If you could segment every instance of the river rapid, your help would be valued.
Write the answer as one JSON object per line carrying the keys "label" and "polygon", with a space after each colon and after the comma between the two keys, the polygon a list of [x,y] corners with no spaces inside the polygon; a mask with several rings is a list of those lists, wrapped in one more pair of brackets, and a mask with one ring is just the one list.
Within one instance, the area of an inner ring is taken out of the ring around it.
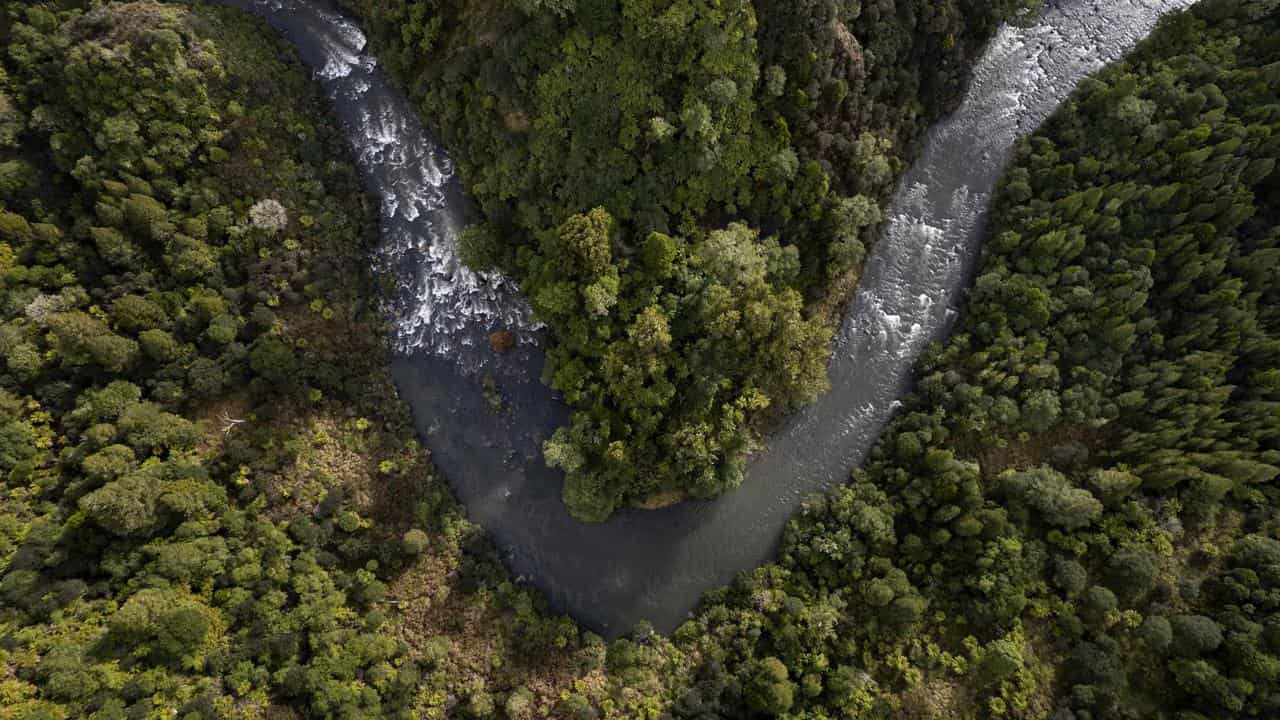
{"label": "river rapid", "polygon": [[[448,156],[423,127],[412,106],[379,67],[358,27],[323,0],[221,0],[263,17],[295,46],[322,85],[352,147],[366,187],[382,200],[380,248],[374,259],[378,273],[395,279],[400,290],[393,304],[398,354],[391,368],[402,397],[411,405],[419,432],[473,519],[488,531],[514,574],[543,591],[554,607],[608,637],[628,631],[642,620],[667,633],[688,617],[703,593],[772,558],[786,522],[807,497],[842,483],[866,455],[910,386],[915,360],[926,345],[950,332],[979,254],[986,207],[1017,139],[1035,130],[1087,75],[1120,58],[1152,30],[1161,15],[1193,4],[1193,0],[1052,0],[1033,25],[1001,28],[975,69],[972,85],[960,109],[930,130],[922,154],[900,183],[887,221],[833,345],[830,392],[777,427],[751,462],[742,488],[713,501],[688,502],[655,511],[623,510],[604,524],[586,525],[571,519],[560,500],[561,476],[543,464],[540,445],[569,414],[539,379],[543,362],[536,323],[513,283],[497,275],[473,273],[460,264],[455,249],[466,203]],[[495,329],[514,329],[521,344],[503,356],[489,351],[487,337]]]}

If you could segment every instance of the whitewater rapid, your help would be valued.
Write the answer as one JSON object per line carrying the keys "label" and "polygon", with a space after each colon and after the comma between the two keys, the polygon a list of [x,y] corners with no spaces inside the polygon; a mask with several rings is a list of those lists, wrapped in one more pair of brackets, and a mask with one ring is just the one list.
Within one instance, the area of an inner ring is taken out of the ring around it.
{"label": "whitewater rapid", "polygon": [[392,299],[396,347],[403,352],[420,351],[456,359],[475,369],[484,365],[490,356],[486,337],[499,329],[515,331],[517,337],[532,340],[538,327],[516,284],[497,273],[475,273],[462,264],[457,251],[458,236],[463,226],[461,193],[454,166],[443,149],[426,133],[413,107],[380,70],[361,29],[326,3],[303,0],[227,0],[223,3],[256,12],[293,41],[338,113],[367,186],[381,201],[381,239],[374,267],[381,275],[397,278],[399,291]]}
{"label": "whitewater rapid", "polygon": [[[806,497],[841,484],[866,455],[910,386],[915,359],[928,343],[946,336],[955,319],[979,253],[986,205],[1018,139],[1036,129],[1084,77],[1122,56],[1152,30],[1161,15],[1193,4],[1193,0],[1052,0],[1034,24],[1001,28],[976,67],[971,87],[958,111],[931,129],[921,155],[900,183],[887,221],[833,346],[830,392],[785,421],[752,460],[743,487],[714,501],[689,502],[656,511],[624,510],[602,525],[583,525],[571,519],[560,500],[561,476],[543,464],[540,445],[568,416],[563,406],[539,380],[542,364],[535,324],[515,285],[497,275],[475,275],[460,264],[455,251],[463,201],[452,166],[416,118],[412,107],[380,71],[358,28],[319,0],[225,0],[258,13],[294,43],[325,89],[349,138],[366,184],[382,201],[382,245],[374,265],[402,287],[393,309],[401,355],[393,361],[393,373],[420,432],[473,519],[487,529],[513,572],[542,590],[554,606],[608,636],[627,631],[642,619],[667,632],[688,616],[703,593],[772,558],[784,525]],[[496,328],[514,329],[524,343],[512,353],[494,357],[483,341]]]}

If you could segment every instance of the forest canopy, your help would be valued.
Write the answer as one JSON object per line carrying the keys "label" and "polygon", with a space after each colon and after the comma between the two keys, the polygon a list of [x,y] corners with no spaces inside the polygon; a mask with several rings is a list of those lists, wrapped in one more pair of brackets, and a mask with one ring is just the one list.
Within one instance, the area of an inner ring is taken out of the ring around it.
{"label": "forest canopy", "polygon": [[[901,412],[848,484],[810,502],[787,526],[776,560],[710,593],[688,622],[666,638],[643,626],[609,643],[554,614],[504,570],[481,530],[467,521],[421,447],[389,380],[380,299],[368,272],[377,203],[362,195],[346,149],[298,59],[258,21],[199,3],[0,2],[0,719],[142,718],[741,719],[1005,718],[1223,720],[1280,716],[1280,56],[1280,1],[1209,0],[1167,19],[1129,58],[1095,75],[1017,152],[994,200],[981,265],[954,335],[926,352]],[[547,261],[543,313],[565,312],[561,353],[596,352],[608,381],[659,404],[666,347],[708,339],[721,327],[801,339],[816,327],[802,246],[746,216],[638,233],[635,219],[597,202],[496,244]],[[376,22],[405,21],[389,59],[407,74],[452,36],[430,3],[385,4]],[[782,372],[793,363],[724,369],[717,342],[695,354],[701,368],[746,384],[807,383],[815,376]],[[608,348],[578,320],[594,304],[630,309]],[[771,312],[765,324],[744,313],[730,325],[712,301],[737,293]],[[521,11],[566,24],[588,3],[521,0]],[[795,31],[795,48],[823,47],[825,25]],[[560,461],[573,462],[573,440],[552,446]],[[855,190],[824,169],[840,195]]]}

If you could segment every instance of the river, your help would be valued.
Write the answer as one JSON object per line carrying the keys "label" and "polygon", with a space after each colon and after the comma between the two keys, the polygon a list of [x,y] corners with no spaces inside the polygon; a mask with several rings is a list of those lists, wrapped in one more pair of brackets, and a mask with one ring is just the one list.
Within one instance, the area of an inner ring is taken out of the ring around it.
{"label": "river", "polygon": [[[487,529],[513,573],[540,589],[556,608],[608,637],[628,631],[642,620],[667,633],[688,617],[703,593],[774,557],[783,526],[809,495],[831,489],[862,461],[910,386],[914,362],[925,345],[949,333],[977,261],[987,202],[1018,138],[1036,129],[1086,75],[1123,56],[1167,13],[1193,4],[1193,0],[1052,0],[1033,25],[1001,28],[974,71],[972,86],[959,110],[930,130],[921,155],[899,183],[890,214],[833,346],[830,392],[782,423],[751,462],[742,488],[713,501],[689,502],[655,511],[623,510],[604,524],[584,525],[571,518],[560,501],[561,476],[543,464],[540,445],[567,417],[566,409],[540,381],[539,331],[516,287],[497,275],[477,275],[459,264],[454,249],[465,202],[452,164],[370,53],[359,27],[322,0],[223,0],[262,16],[293,44],[320,81],[354,151],[365,185],[382,200],[381,247],[374,261],[379,272],[396,278],[401,290],[394,304],[397,353],[392,369],[400,393],[412,408],[418,430],[473,520]],[[521,345],[501,357],[488,350],[486,335],[496,328],[514,328]]]}

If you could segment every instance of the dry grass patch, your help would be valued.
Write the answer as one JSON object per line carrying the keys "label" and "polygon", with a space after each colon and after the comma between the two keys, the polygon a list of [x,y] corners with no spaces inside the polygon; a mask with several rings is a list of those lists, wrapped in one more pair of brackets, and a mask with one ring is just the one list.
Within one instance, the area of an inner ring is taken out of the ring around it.
{"label": "dry grass patch", "polygon": [[967,455],[976,456],[983,478],[991,480],[1007,470],[1023,470],[1038,467],[1046,463],[1053,448],[1073,443],[1078,443],[1092,450],[1100,445],[1100,431],[1079,427],[1067,427],[1025,438],[1003,438],[1002,447],[990,442],[990,438],[975,438],[959,445],[968,449]]}
{"label": "dry grass patch", "polygon": [[535,658],[523,658],[513,648],[516,633],[515,612],[497,607],[492,596],[486,593],[470,594],[460,588],[457,559],[445,550],[433,548],[391,583],[387,602],[399,612],[397,626],[400,638],[411,648],[414,656],[421,657],[432,641],[442,638],[448,642],[451,679],[462,678],[464,684],[483,679],[483,685],[492,692],[508,692],[522,686],[532,693],[537,717],[553,717],[562,694],[586,682],[604,686],[606,680],[601,672],[582,678],[576,670],[572,650],[548,651]]}
{"label": "dry grass patch", "polygon": [[901,706],[896,716],[902,720],[934,720],[940,718],[955,718],[972,717],[977,702],[973,690],[963,677],[958,677],[942,672],[929,676],[921,683],[903,693]]}

